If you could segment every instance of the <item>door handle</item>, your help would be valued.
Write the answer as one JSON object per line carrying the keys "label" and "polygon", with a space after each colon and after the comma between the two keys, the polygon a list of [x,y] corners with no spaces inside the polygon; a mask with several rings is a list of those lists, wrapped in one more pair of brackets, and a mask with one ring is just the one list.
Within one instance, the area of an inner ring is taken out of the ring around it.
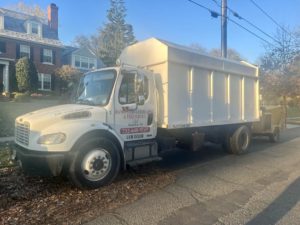
{"label": "door handle", "polygon": [[149,113],[148,114],[147,124],[148,126],[152,124],[153,120],[153,113],[151,112]]}

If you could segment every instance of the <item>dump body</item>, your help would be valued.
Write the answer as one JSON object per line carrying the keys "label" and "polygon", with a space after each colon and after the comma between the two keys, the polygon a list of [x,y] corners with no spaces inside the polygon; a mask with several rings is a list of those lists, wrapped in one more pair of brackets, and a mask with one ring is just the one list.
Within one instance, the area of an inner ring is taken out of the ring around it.
{"label": "dump body", "polygon": [[156,74],[156,85],[158,89],[159,100],[158,105],[158,127],[172,129],[176,128],[210,126],[228,124],[249,123],[259,120],[259,92],[258,71],[257,67],[244,62],[238,62],[209,56],[187,48],[178,45],[154,38],[127,47],[120,56],[121,63],[138,66],[149,70]]}

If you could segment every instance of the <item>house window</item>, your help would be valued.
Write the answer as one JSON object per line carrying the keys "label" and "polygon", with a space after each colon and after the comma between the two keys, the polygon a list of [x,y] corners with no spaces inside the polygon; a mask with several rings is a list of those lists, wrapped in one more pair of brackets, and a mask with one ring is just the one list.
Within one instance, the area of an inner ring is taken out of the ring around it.
{"label": "house window", "polygon": [[30,46],[24,45],[20,45],[20,58],[25,57],[31,58],[30,57]]}
{"label": "house window", "polygon": [[73,66],[77,68],[84,69],[92,69],[96,67],[96,59],[92,58],[85,57],[76,55],[74,55],[74,61]]}
{"label": "house window", "polygon": [[91,69],[95,68],[95,63],[96,65],[95,61],[97,60],[89,58],[89,69]]}
{"label": "house window", "polygon": [[7,52],[6,51],[6,43],[5,42],[1,42],[0,40],[0,54],[3,53]]}
{"label": "house window", "polygon": [[50,91],[51,89],[51,74],[38,73],[40,74],[38,74],[39,82],[39,90],[41,90]]}
{"label": "house window", "polygon": [[41,24],[34,22],[30,21],[28,22],[27,23],[27,33],[30,34],[37,35],[41,37],[42,31]]}
{"label": "house window", "polygon": [[48,49],[43,49],[43,58],[42,62],[44,63],[48,63],[52,64],[53,62],[53,54],[52,50]]}
{"label": "house window", "polygon": [[39,32],[39,28],[38,30],[39,27],[37,23],[31,23],[31,33],[34,34],[38,34]]}
{"label": "house window", "polygon": [[88,68],[88,58],[86,57],[81,57],[81,68],[89,69]]}
{"label": "house window", "polygon": [[74,57],[75,59],[75,67],[80,68],[81,67],[80,64],[80,56],[76,56]]}

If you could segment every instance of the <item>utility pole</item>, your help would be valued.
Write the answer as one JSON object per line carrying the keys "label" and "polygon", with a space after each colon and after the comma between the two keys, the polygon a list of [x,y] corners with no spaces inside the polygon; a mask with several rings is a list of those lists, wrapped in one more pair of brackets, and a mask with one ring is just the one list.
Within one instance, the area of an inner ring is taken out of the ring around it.
{"label": "utility pole", "polygon": [[221,15],[221,55],[223,58],[227,58],[227,0],[222,0]]}

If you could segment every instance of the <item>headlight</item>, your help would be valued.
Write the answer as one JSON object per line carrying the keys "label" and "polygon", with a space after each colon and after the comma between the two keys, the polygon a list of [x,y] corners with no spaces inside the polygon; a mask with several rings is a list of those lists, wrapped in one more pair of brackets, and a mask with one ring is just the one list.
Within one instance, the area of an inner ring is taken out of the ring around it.
{"label": "headlight", "polygon": [[55,144],[59,144],[65,141],[66,137],[67,136],[63,133],[52,133],[54,134],[49,134],[41,136],[38,140],[37,143],[39,144],[50,145]]}

